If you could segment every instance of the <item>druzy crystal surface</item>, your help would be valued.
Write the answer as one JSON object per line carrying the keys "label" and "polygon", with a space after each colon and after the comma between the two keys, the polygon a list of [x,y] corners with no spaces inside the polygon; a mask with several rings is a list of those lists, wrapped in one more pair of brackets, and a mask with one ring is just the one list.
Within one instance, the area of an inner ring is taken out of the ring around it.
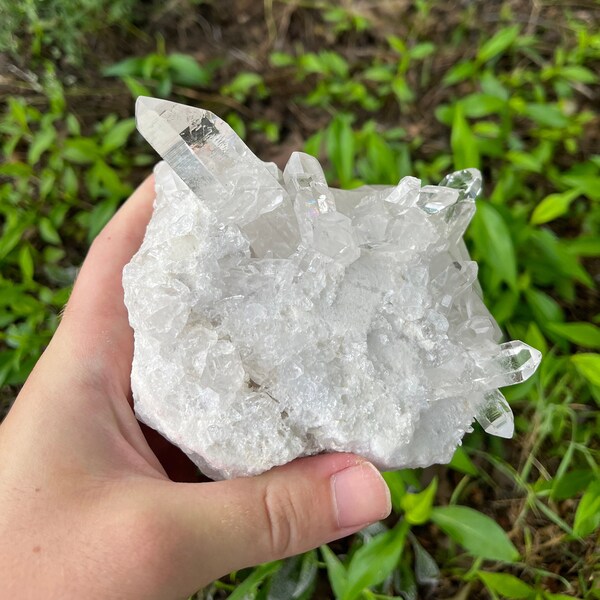
{"label": "druzy crystal surface", "polygon": [[475,418],[491,434],[509,438],[513,432],[513,413],[498,388],[520,382],[535,372],[541,353],[519,341],[500,343],[500,330],[483,303],[477,281],[477,264],[472,261],[461,238],[475,210],[475,199],[481,188],[480,173],[472,168],[450,174],[438,186],[424,185],[415,177],[405,177],[395,186],[363,187],[349,191],[329,188],[318,160],[304,153],[294,153],[283,171],[258,159],[227,124],[210,112],[143,96],[136,104],[138,130],[165,160],[156,166],[156,196],[154,212],[141,247],[123,272],[125,299],[135,336],[132,387],[137,417],[184,450],[205,474],[218,479],[255,474],[298,457],[328,451],[350,451],[364,456],[383,469],[423,466],[448,461]]}

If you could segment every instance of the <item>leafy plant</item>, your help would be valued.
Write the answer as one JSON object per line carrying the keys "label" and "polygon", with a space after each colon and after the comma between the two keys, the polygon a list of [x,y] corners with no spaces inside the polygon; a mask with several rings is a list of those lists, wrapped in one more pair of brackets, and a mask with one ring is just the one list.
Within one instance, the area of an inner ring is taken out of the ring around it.
{"label": "leafy plant", "polygon": [[21,2],[14,2],[10,0],[0,0],[0,13],[3,19],[3,26],[0,32],[0,52],[10,52],[13,56],[29,54],[35,58],[40,58],[45,50],[49,50],[56,56],[63,56],[72,64],[80,64],[83,59],[83,42],[86,36],[103,30],[112,25],[131,19],[136,0],[25,0]]}
{"label": "leafy plant", "polygon": [[107,76],[114,76],[122,78],[134,96],[153,94],[144,86],[149,85],[155,94],[164,97],[169,96],[174,85],[194,87],[207,87],[211,82],[219,61],[213,61],[201,66],[192,56],[181,53],[167,53],[163,36],[158,36],[156,52],[139,57],[128,58],[104,69],[103,74]]}
{"label": "leafy plant", "polygon": [[133,119],[118,120],[115,115],[109,115],[97,124],[92,133],[83,136],[78,118],[66,112],[65,96],[52,68],[48,67],[44,84],[48,109],[43,112],[27,104],[21,97],[9,98],[7,110],[0,121],[2,152],[7,159],[0,167],[0,176],[5,181],[0,187],[0,215],[3,221],[0,242],[0,320],[3,330],[0,334],[0,384],[18,384],[23,382],[57,325],[60,311],[66,302],[77,271],[78,263],[73,263],[68,249],[87,246],[113,214],[119,204],[133,189],[127,181],[132,164],[124,149],[135,127]]}

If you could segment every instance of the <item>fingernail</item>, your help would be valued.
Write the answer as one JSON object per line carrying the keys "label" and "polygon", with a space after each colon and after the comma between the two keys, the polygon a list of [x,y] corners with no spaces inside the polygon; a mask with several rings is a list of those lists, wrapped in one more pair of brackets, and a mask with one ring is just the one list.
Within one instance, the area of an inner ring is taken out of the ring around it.
{"label": "fingernail", "polygon": [[391,512],[391,501],[388,487],[378,471],[372,464],[365,462],[358,465],[347,468],[333,475],[331,479],[334,499],[337,514],[338,526],[342,529],[363,526],[386,517]]}

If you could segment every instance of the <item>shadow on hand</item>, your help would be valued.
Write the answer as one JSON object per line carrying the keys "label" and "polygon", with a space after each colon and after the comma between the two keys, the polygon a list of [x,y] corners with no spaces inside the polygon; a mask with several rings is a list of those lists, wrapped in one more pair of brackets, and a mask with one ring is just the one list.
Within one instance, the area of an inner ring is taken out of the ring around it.
{"label": "shadow on hand", "polygon": [[183,451],[176,447],[157,432],[141,422],[140,424],[141,429],[150,447],[162,465],[171,480],[177,482],[207,482],[212,480],[202,474],[196,466]]}

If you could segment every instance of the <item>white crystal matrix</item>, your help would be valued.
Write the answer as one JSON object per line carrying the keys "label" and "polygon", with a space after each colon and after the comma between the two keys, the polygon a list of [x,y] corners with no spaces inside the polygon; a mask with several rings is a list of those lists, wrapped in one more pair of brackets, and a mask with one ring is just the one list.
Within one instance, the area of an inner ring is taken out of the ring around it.
{"label": "white crystal matrix", "polygon": [[364,456],[382,469],[423,466],[448,461],[475,417],[489,433],[509,438],[514,430],[511,409],[497,388],[524,380],[536,371],[541,353],[519,341],[499,344],[500,330],[481,300],[476,263],[471,261],[461,237],[474,213],[481,182],[479,171],[469,169],[448,175],[439,186],[424,185],[416,178],[404,177],[397,186],[365,187],[350,191],[329,188],[317,159],[302,153],[294,153],[283,171],[258,159],[226,123],[207,111],[142,96],[135,105],[138,129],[165,160],[156,166],[156,205],[141,248],[123,271],[125,300],[136,339],[131,381],[137,417],[184,450],[205,474],[217,479],[256,474],[300,456],[329,451],[349,451]]}

